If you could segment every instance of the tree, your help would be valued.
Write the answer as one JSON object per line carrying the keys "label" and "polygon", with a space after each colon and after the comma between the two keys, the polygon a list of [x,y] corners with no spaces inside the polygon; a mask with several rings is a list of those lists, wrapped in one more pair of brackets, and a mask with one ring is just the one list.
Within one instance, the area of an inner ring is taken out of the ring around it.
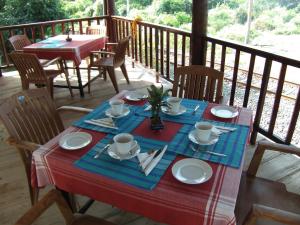
{"label": "tree", "polygon": [[62,9],[60,0],[27,0],[29,1],[21,0],[4,0],[3,8],[0,13],[0,25],[8,25],[25,23],[36,22],[51,20],[60,19],[64,17],[64,13]]}

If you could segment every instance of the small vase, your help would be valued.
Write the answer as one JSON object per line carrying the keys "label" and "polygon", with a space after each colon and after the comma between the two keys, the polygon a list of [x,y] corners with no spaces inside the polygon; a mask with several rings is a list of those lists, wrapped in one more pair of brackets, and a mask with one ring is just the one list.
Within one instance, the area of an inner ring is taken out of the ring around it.
{"label": "small vase", "polygon": [[66,39],[67,42],[71,42],[72,40],[72,38],[70,38],[69,33]]}
{"label": "small vase", "polygon": [[153,130],[160,130],[164,128],[164,125],[160,117],[156,118],[152,117],[150,119],[151,123],[150,128]]}

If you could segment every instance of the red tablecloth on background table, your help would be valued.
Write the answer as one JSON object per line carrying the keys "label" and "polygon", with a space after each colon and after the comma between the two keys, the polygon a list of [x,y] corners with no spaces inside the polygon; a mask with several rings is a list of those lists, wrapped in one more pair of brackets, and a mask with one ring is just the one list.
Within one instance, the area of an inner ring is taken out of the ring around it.
{"label": "red tablecloth on background table", "polygon": [[[75,65],[78,66],[81,62],[81,60],[89,56],[91,51],[96,51],[105,47],[105,44],[107,40],[107,37],[103,37],[98,35],[71,35],[72,41],[67,43],[66,39],[66,35],[60,35],[51,37],[46,40],[24,47],[24,52],[28,53],[32,53],[36,54],[38,58],[45,59],[53,59],[57,57],[61,57],[66,60],[70,60],[74,61]],[[58,45],[55,47],[54,43]]]}
{"label": "red tablecloth on background table", "polygon": [[[93,135],[93,142],[84,149],[76,151],[64,151],[58,145],[58,141],[61,136],[67,133],[82,130],[71,126],[60,135],[49,142],[33,153],[33,169],[32,184],[41,187],[50,184],[54,184],[59,188],[68,192],[84,195],[96,200],[104,202],[115,206],[121,209],[139,214],[150,218],[156,221],[176,225],[191,225],[214,224],[218,225],[235,224],[234,210],[242,171],[242,168],[236,169],[218,164],[209,162],[213,170],[213,175],[211,179],[205,183],[196,185],[189,185],[181,183],[172,176],[171,169],[173,164],[169,167],[156,188],[151,191],[142,190],[137,188],[106,177],[88,172],[75,167],[73,163],[88,151],[94,145],[105,136],[105,134],[89,130],[83,130]],[[169,141],[176,130],[179,130],[182,125],[170,122],[165,125],[173,128],[171,129],[165,129],[159,136],[159,132],[154,135],[145,121],[132,132],[134,133],[143,134],[152,138],[158,135],[161,140]],[[245,109],[241,109],[239,117],[232,121],[226,121],[241,124],[251,125],[252,121],[252,111]],[[208,109],[204,113],[204,118],[208,119],[212,119],[209,109],[213,104],[209,104]],[[177,156],[175,162],[183,158],[182,156]]]}

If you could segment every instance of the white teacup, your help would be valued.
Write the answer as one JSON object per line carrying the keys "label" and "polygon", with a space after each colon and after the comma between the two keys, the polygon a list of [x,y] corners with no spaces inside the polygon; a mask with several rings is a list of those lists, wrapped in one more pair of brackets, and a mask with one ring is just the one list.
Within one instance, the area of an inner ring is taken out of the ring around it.
{"label": "white teacup", "polygon": [[167,102],[170,108],[170,111],[174,113],[178,112],[180,108],[180,106],[182,99],[177,97],[171,97],[167,99]]}
{"label": "white teacup", "polygon": [[197,138],[201,141],[204,142],[206,142],[210,140],[211,132],[212,134],[212,129],[213,127],[211,123],[207,122],[197,122],[195,125]]}
{"label": "white teacup", "polygon": [[118,100],[111,100],[109,103],[111,107],[111,111],[112,115],[116,115],[117,116],[122,114],[123,113],[124,101],[120,99],[116,99]]}
{"label": "white teacup", "polygon": [[134,138],[131,134],[127,133],[121,133],[117,135],[113,137],[113,139],[116,146],[116,149],[120,154],[125,155],[129,154],[129,153],[133,146],[134,142]]}

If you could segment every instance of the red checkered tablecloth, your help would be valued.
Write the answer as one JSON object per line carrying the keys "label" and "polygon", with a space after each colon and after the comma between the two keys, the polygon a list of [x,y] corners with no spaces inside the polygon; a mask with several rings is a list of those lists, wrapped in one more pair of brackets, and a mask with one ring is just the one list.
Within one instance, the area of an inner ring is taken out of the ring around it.
{"label": "red checkered tablecloth", "polygon": [[[177,225],[211,225],[209,224],[222,225],[235,224],[234,210],[242,171],[242,167],[237,169],[209,162],[213,170],[213,175],[211,179],[205,183],[197,185],[187,185],[179,182],[172,175],[171,171],[172,165],[168,169],[155,189],[148,191],[136,188],[103,176],[85,171],[75,167],[73,163],[83,155],[100,140],[105,136],[105,134],[89,130],[84,130],[92,135],[93,141],[90,145],[81,150],[73,151],[65,151],[58,146],[58,141],[61,136],[67,133],[82,130],[74,127],[70,127],[61,134],[49,142],[33,153],[33,169],[32,184],[41,187],[49,184],[53,184],[59,188],[68,192],[84,195],[96,200],[110,204],[124,210],[140,214],[159,222]],[[172,135],[183,126],[169,121],[165,126],[169,126],[173,129],[166,129],[159,133],[152,134],[145,121],[133,132],[153,138],[158,135],[161,140],[169,141]],[[236,119],[228,122],[251,125],[252,121],[252,114],[250,110],[244,109],[240,109],[240,116]],[[208,108],[204,114],[204,118],[208,119],[212,119],[209,109],[213,105],[209,104]],[[182,156],[177,156],[175,162],[183,158]]]}
{"label": "red checkered tablecloth", "polygon": [[59,35],[57,36],[51,37],[41,42],[35,43],[31,45],[24,47],[24,52],[28,53],[32,53],[36,54],[38,58],[45,59],[53,59],[57,57],[61,57],[66,60],[70,60],[74,61],[74,62],[77,67],[81,62],[81,60],[89,56],[91,51],[95,51],[104,48],[108,37],[104,37],[97,35],[71,35],[72,41],[67,43],[66,39],[66,35]]}

